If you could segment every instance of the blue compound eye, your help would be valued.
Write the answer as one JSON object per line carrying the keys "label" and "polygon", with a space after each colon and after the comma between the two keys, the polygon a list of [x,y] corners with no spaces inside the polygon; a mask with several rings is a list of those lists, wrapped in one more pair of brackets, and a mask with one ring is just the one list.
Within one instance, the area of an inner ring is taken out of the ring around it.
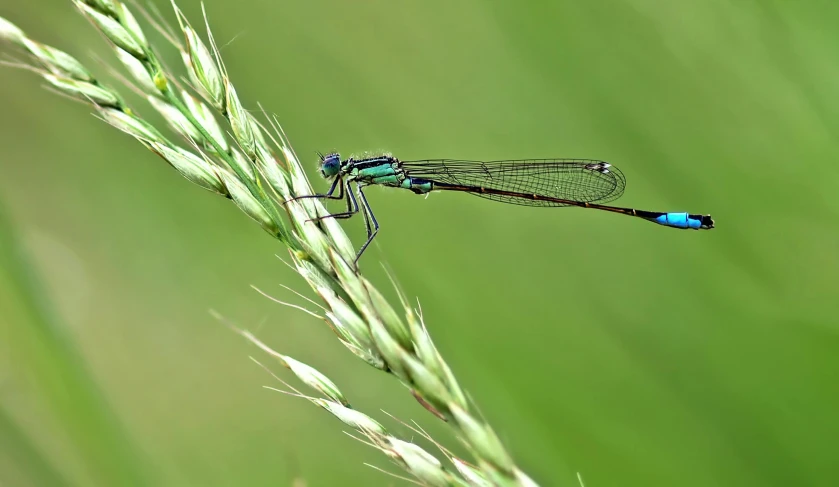
{"label": "blue compound eye", "polygon": [[334,153],[326,156],[322,158],[319,169],[321,174],[324,178],[330,178],[335,176],[339,173],[340,169],[340,157],[338,153]]}

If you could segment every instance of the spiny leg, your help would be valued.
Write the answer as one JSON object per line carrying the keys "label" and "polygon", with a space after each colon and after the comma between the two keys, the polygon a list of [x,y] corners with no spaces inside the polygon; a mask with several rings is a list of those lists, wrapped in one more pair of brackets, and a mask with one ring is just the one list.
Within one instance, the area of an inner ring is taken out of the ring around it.
{"label": "spiny leg", "polygon": [[[356,188],[363,207],[363,214],[365,218],[365,222],[368,236],[367,240],[358,252],[353,265],[357,266],[358,260],[377,234],[379,229],[379,225],[363,192],[361,184],[356,183]],[[350,190],[348,187],[347,189],[348,193]],[[372,229],[371,226],[371,220],[372,222]]]}
{"label": "spiny leg", "polygon": [[[345,184],[342,178],[336,176],[329,190],[324,194],[320,194],[297,196],[283,202],[284,205],[292,201],[310,198],[342,200],[344,197]],[[340,190],[337,196],[333,195],[336,189]]]}
{"label": "spiny leg", "polygon": [[306,221],[318,221],[327,218],[345,219],[350,217],[359,212],[359,206],[355,197],[349,187],[349,182],[345,182],[345,188],[341,190],[341,195],[346,194],[347,211],[339,213],[325,215],[308,220]]}

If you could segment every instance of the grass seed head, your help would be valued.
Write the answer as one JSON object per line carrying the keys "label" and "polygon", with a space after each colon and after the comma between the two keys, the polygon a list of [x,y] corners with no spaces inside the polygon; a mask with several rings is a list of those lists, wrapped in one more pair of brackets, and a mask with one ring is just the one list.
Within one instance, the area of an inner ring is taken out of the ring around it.
{"label": "grass seed head", "polygon": [[68,95],[81,101],[88,102],[103,107],[112,107],[116,108],[121,106],[121,101],[113,92],[90,83],[77,81],[71,78],[45,73],[41,75],[51,86]]}
{"label": "grass seed head", "polygon": [[402,319],[379,291],[366,279],[361,277],[362,284],[366,291],[373,307],[390,334],[393,336],[402,347],[409,350],[413,349],[413,344],[411,334]]}
{"label": "grass seed head", "polygon": [[102,13],[95,8],[79,0],[74,0],[77,6],[114,45],[128,52],[136,57],[143,59],[146,57],[144,47],[135,37],[135,36],[116,20]]}
{"label": "grass seed head", "polygon": [[320,399],[311,399],[312,402],[320,406],[331,413],[345,424],[366,434],[383,435],[387,434],[386,429],[377,421],[365,414],[345,406],[337,402]]}
{"label": "grass seed head", "polygon": [[452,404],[449,408],[455,421],[459,427],[468,445],[477,453],[478,457],[492,465],[492,470],[500,470],[503,477],[509,478],[514,469],[515,465],[498,437],[489,426],[478,421],[464,409],[459,406]]}
{"label": "grass seed head", "polygon": [[[454,463],[464,480],[447,476],[438,461],[417,447],[390,439],[392,447],[385,452],[398,459],[426,485],[500,485],[533,486],[534,482],[518,469],[488,424],[476,417],[453,375],[432,342],[421,320],[409,310],[402,317],[354,266],[355,250],[339,223],[332,219],[310,222],[326,214],[323,203],[310,199],[285,205],[294,233],[290,235],[280,214],[281,204],[297,195],[311,195],[313,191],[295,153],[275,118],[267,120],[276,132],[268,135],[276,147],[270,146],[260,123],[244,108],[226,72],[208,27],[209,49],[173,2],[173,6],[186,43],[178,46],[194,88],[203,94],[206,104],[185,92],[178,92],[168,80],[180,79],[179,74],[170,72],[156,58],[140,25],[124,3],[116,0],[72,0],[82,13],[117,47],[118,56],[154,106],[194,147],[194,152],[176,146],[128,108],[117,92],[100,84],[76,59],[64,52],[30,39],[15,25],[0,17],[0,38],[23,47],[34,59],[32,68],[57,90],[93,105],[105,121],[136,138],[195,184],[233,199],[237,206],[277,239],[289,246],[295,269],[326,302],[325,316],[346,348],[378,369],[393,372],[429,409],[446,418],[474,454],[480,472],[470,465]],[[381,446],[389,441],[383,426],[368,416],[346,407],[346,401],[331,381],[308,365],[289,359],[287,363],[299,378],[331,399],[308,398]],[[218,124],[211,108],[228,121],[236,144],[229,143],[227,131]]]}
{"label": "grass seed head", "polygon": [[333,401],[337,402],[346,407],[349,407],[349,403],[334,383],[328,378],[317,370],[310,366],[297,360],[287,356],[282,356],[285,364],[301,381],[324,395]]}
{"label": "grass seed head", "polygon": [[186,54],[184,60],[186,67],[197,86],[202,89],[208,99],[216,109],[224,110],[226,101],[224,79],[214,57],[195,31],[188,23],[179,8],[175,7],[177,17],[186,42]]}
{"label": "grass seed head", "polygon": [[249,115],[242,105],[233,86],[229,84],[228,80],[225,80],[226,91],[227,95],[226,107],[233,133],[240,146],[247,156],[252,160],[256,158],[254,128]]}
{"label": "grass seed head", "polygon": [[117,18],[118,14],[115,0],[83,0],[83,3],[88,5],[101,11],[107,15]]}
{"label": "grass seed head", "polygon": [[417,393],[437,411],[447,418],[448,405],[451,401],[451,396],[445,385],[418,360],[414,357],[406,354],[403,361],[407,374]]}
{"label": "grass seed head", "polygon": [[132,77],[139,85],[142,90],[147,94],[160,96],[157,86],[143,63],[138,60],[134,55],[118,47],[115,47],[116,54],[121,63],[126,67]]}
{"label": "grass seed head", "polygon": [[143,50],[149,50],[149,44],[141,27],[131,12],[124,3],[120,3],[118,7],[119,11],[119,18],[124,28],[134,39]]}
{"label": "grass seed head", "polygon": [[152,143],[153,149],[187,179],[199,186],[222,195],[228,195],[228,191],[227,182],[223,179],[224,172],[213,166],[202,158],[192,153],[180,148],[172,148],[162,143]]}
{"label": "grass seed head", "polygon": [[100,109],[98,112],[105,122],[122,131],[136,138],[146,142],[161,142],[164,140],[162,135],[152,126],[138,117],[119,109]]}
{"label": "grass seed head", "polygon": [[450,457],[450,460],[455,468],[471,487],[492,487],[494,486],[479,469],[455,457]]}
{"label": "grass seed head", "polygon": [[180,134],[184,137],[197,143],[203,142],[203,136],[178,108],[159,98],[153,95],[149,95],[147,99],[152,106],[157,110],[175,132]]}
{"label": "grass seed head", "polygon": [[[208,146],[214,146],[213,142],[226,152],[230,150],[227,138],[212,112],[208,106],[185,90],[181,91],[181,97],[189,111],[213,140],[207,140],[203,142]],[[244,172],[252,177],[252,171],[250,164],[244,165],[243,163],[242,168]]]}
{"label": "grass seed head", "polygon": [[65,76],[80,81],[90,82],[94,81],[94,77],[80,62],[70,55],[58,49],[28,39],[24,39],[23,44],[28,51],[36,58],[43,67],[58,76]]}
{"label": "grass seed head", "polygon": [[240,209],[263,227],[269,234],[276,235],[280,232],[280,228],[262,204],[253,196],[245,185],[233,174],[226,171],[222,173],[222,178],[229,192],[231,197]]}
{"label": "grass seed head", "polygon": [[27,38],[24,32],[14,24],[2,17],[0,17],[0,39],[16,44],[22,45]]}
{"label": "grass seed head", "polygon": [[444,487],[453,485],[454,478],[443,466],[439,460],[417,445],[391,437],[388,442],[388,446],[405,465],[406,469],[418,479],[426,485]]}

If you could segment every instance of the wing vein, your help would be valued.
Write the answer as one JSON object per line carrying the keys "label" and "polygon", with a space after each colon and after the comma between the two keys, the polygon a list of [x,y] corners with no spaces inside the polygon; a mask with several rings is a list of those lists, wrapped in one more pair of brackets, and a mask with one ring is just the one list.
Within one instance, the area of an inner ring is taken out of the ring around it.
{"label": "wing vein", "polygon": [[568,206],[558,202],[530,199],[526,197],[534,194],[553,198],[592,203],[603,203],[615,200],[622,195],[626,184],[625,178],[620,170],[603,161],[580,159],[542,159],[491,161],[487,162],[459,160],[438,159],[418,161],[401,161],[402,166],[408,176],[461,186],[490,188],[514,194],[488,194],[476,192],[470,193],[487,199],[526,206]]}

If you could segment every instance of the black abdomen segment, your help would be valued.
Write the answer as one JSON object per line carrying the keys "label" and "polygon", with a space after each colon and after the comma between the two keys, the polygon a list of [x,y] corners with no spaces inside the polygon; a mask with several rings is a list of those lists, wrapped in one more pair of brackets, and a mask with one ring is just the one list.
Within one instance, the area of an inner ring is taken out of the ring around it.
{"label": "black abdomen segment", "polygon": [[432,189],[441,190],[448,190],[466,192],[478,195],[491,195],[508,197],[512,200],[518,198],[531,201],[543,201],[547,203],[553,203],[557,206],[573,206],[603,210],[638,217],[667,227],[683,229],[709,229],[714,228],[714,222],[710,215],[701,215],[682,212],[656,212],[604,205],[558,198],[543,195],[511,192],[488,187],[466,186],[437,182],[428,181]]}

